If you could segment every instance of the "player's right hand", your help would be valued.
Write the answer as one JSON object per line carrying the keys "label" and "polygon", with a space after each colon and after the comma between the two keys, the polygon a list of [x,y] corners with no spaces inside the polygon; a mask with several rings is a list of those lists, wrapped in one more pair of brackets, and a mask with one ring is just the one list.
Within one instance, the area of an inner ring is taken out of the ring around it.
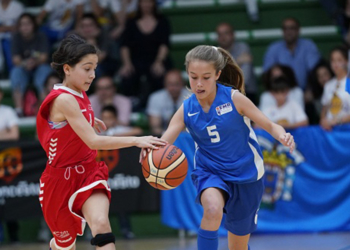
{"label": "player's right hand", "polygon": [[157,137],[151,136],[144,136],[142,137],[137,137],[135,146],[140,147],[138,148],[143,148],[158,149],[157,145],[158,146],[163,146],[167,144],[168,143],[164,140]]}
{"label": "player's right hand", "polygon": [[148,152],[152,149],[158,149],[157,145],[158,146],[163,146],[167,144],[168,143],[164,140],[157,137],[151,136],[145,136],[141,137],[136,137],[137,143],[136,141],[136,146],[142,148],[142,149],[140,153],[139,162],[141,163],[143,158],[146,156],[147,152]]}

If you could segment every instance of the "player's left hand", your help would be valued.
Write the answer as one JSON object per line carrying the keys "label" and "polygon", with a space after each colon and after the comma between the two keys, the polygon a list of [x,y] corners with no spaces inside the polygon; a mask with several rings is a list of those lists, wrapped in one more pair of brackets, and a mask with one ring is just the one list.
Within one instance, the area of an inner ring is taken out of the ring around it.
{"label": "player's left hand", "polygon": [[285,146],[289,147],[290,151],[291,154],[294,151],[295,145],[294,139],[292,135],[289,133],[284,133],[286,134],[282,134],[279,138],[279,141]]}
{"label": "player's left hand", "polygon": [[99,119],[95,117],[94,127],[98,133],[101,133],[101,131],[105,131],[107,128],[104,122]]}

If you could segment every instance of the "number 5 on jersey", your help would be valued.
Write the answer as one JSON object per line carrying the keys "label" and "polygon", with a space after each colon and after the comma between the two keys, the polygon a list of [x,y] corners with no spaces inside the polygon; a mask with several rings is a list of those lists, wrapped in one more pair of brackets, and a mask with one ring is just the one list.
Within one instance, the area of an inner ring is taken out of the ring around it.
{"label": "number 5 on jersey", "polygon": [[220,142],[220,136],[217,130],[216,132],[216,128],[217,129],[216,125],[212,125],[214,126],[208,126],[207,129],[209,136],[214,136],[214,138],[211,138],[211,142],[214,143]]}

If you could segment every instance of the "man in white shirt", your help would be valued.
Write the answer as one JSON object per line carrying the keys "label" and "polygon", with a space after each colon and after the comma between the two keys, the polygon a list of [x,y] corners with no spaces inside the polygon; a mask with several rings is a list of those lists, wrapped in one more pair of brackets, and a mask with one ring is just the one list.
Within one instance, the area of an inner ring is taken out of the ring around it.
{"label": "man in white shirt", "polygon": [[18,118],[14,109],[8,106],[4,105],[1,104],[1,100],[2,100],[4,94],[1,88],[0,88],[0,137],[0,141],[3,140],[18,140],[19,138]]}
{"label": "man in white shirt", "polygon": [[150,95],[147,105],[146,112],[149,117],[149,122],[152,134],[156,135],[160,135],[164,132],[168,125],[173,115],[181,105],[185,99],[189,97],[190,93],[185,87],[185,85],[181,75],[181,72],[177,70],[169,70],[165,76],[164,81],[164,89],[157,91]]}

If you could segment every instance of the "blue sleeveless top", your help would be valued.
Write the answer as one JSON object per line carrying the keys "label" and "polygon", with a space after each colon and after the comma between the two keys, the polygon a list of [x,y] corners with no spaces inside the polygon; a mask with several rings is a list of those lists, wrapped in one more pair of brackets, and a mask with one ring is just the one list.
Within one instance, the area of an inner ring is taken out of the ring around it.
{"label": "blue sleeveless top", "polygon": [[247,183],[259,180],[264,175],[263,157],[254,131],[251,126],[249,118],[240,115],[233,104],[231,94],[232,87],[227,87],[221,84],[217,84],[217,91],[215,99],[208,112],[204,112],[194,93],[184,101],[184,121],[187,128],[196,144],[195,162],[194,167],[199,170],[209,171],[226,181],[237,183]]}

